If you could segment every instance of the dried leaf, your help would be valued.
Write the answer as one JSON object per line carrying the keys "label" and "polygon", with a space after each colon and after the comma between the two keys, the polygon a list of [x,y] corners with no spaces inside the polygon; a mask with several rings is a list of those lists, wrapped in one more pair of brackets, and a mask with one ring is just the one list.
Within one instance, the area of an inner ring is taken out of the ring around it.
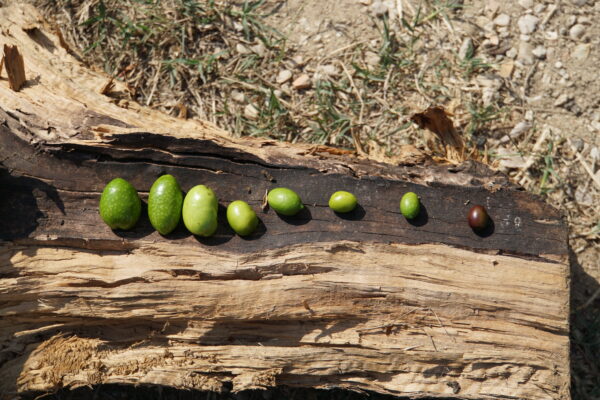
{"label": "dried leaf", "polygon": [[4,44],[4,60],[10,88],[15,91],[19,91],[26,81],[23,57],[18,50],[17,46],[13,46]]}
{"label": "dried leaf", "polygon": [[59,41],[60,46],[64,49],[69,53],[71,53],[71,49],[70,48],[66,42],[62,34],[62,32],[59,27],[55,27],[55,31]]}
{"label": "dried leaf", "polygon": [[2,75],[2,71],[4,63],[4,57],[3,55],[0,59],[0,78]]}
{"label": "dried leaf", "polygon": [[178,113],[177,117],[183,119],[187,119],[188,114],[188,110],[186,106],[184,104],[180,103],[179,102],[176,106],[177,110],[178,108]]}
{"label": "dried leaf", "polygon": [[422,129],[426,129],[437,135],[444,145],[449,145],[459,150],[463,150],[464,143],[461,137],[454,127],[452,121],[448,116],[445,110],[441,107],[431,107],[421,113],[418,113],[411,116],[410,120],[418,125]]}
{"label": "dried leaf", "polygon": [[328,153],[334,155],[350,155],[356,153],[354,152],[355,151],[336,148],[322,145],[318,145],[311,148],[308,154],[324,153]]}

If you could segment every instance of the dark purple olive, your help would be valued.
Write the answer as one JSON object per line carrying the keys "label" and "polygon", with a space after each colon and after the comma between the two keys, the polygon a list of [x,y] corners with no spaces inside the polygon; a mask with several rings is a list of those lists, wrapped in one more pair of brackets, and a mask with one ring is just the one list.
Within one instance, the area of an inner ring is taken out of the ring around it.
{"label": "dark purple olive", "polygon": [[474,205],[470,210],[468,214],[468,222],[471,228],[475,230],[483,230],[488,226],[489,222],[489,216],[486,210],[483,206],[479,205]]}

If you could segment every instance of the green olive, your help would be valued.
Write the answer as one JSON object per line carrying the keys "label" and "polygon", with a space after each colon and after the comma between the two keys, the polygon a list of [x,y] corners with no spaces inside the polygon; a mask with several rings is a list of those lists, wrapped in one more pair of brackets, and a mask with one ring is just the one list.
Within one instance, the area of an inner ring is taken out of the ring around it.
{"label": "green olive", "polygon": [[357,204],[357,200],[356,196],[349,192],[345,191],[338,191],[333,193],[329,200],[329,207],[333,210],[340,213],[346,213],[351,211],[355,208]]}
{"label": "green olive", "polygon": [[127,230],[133,228],[140,216],[141,212],[141,201],[135,188],[127,181],[121,178],[115,178],[106,185],[103,191],[100,199],[99,208],[100,215],[104,222],[112,229],[120,229]]}
{"label": "green olive", "polygon": [[160,177],[155,181],[150,190],[148,200],[148,213],[149,219],[153,227],[162,235],[166,235],[174,230],[177,226],[181,217],[183,199],[183,195],[180,187],[176,179],[171,175],[166,174]]}
{"label": "green olive", "polygon": [[413,219],[417,217],[420,211],[420,202],[418,196],[413,192],[406,192],[403,196],[400,202],[400,210],[403,216],[409,219]]}
{"label": "green olive", "polygon": [[183,207],[182,214],[184,223],[187,229],[192,233],[196,235],[208,237],[214,234],[218,225],[217,217],[218,207],[218,201],[214,192],[209,188],[203,185],[196,185],[187,194],[183,202]]}
{"label": "green olive", "polygon": [[277,188],[270,190],[267,197],[268,205],[278,213],[285,216],[293,216],[303,209],[304,207],[300,198],[295,192],[287,188]]}
{"label": "green olive", "polygon": [[232,229],[240,236],[247,236],[254,232],[258,225],[258,219],[256,214],[252,208],[245,201],[237,200],[230,204],[227,209],[227,220]]}

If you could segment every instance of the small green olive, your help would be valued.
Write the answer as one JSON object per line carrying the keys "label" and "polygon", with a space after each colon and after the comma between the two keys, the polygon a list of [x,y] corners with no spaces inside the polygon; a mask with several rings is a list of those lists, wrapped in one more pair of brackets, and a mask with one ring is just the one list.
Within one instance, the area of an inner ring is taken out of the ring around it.
{"label": "small green olive", "polygon": [[135,188],[127,181],[121,178],[115,178],[108,183],[103,190],[100,200],[99,207],[100,216],[105,223],[112,229],[119,229],[128,230],[134,227],[140,216],[141,212],[141,201]]}
{"label": "small green olive", "polygon": [[285,216],[293,216],[303,209],[304,207],[300,198],[295,192],[287,188],[277,188],[270,190],[267,197],[268,205],[278,213]]}
{"label": "small green olive", "polygon": [[403,216],[408,219],[413,219],[417,217],[420,211],[420,202],[418,196],[413,192],[406,192],[403,196],[400,202],[400,210]]}
{"label": "small green olive", "polygon": [[346,213],[352,211],[357,205],[357,200],[356,196],[349,192],[345,191],[338,191],[333,193],[329,200],[329,207],[333,210],[340,213]]}
{"label": "small green olive", "polygon": [[177,226],[181,218],[183,195],[180,187],[176,179],[171,175],[166,174],[160,177],[155,181],[150,190],[148,200],[148,213],[149,219],[153,227],[162,235],[166,235],[174,230]]}
{"label": "small green olive", "polygon": [[209,188],[203,185],[197,185],[188,192],[183,202],[183,206],[182,215],[185,226],[190,232],[196,235],[208,237],[214,234],[218,226],[217,216],[218,208],[218,201],[214,192]]}
{"label": "small green olive", "polygon": [[240,236],[247,236],[254,232],[258,225],[258,219],[256,214],[249,204],[238,199],[230,204],[227,209],[227,220],[232,229]]}

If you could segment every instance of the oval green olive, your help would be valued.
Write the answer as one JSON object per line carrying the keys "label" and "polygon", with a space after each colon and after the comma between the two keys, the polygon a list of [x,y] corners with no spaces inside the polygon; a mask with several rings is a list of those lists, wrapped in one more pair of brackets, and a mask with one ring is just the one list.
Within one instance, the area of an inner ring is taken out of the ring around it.
{"label": "oval green olive", "polygon": [[100,215],[103,221],[112,229],[120,229],[127,230],[133,228],[140,216],[141,212],[141,201],[137,192],[133,186],[127,181],[121,178],[115,178],[106,185],[103,191],[100,199],[99,208]]}
{"label": "oval green olive", "polygon": [[268,205],[276,211],[276,212],[285,216],[293,216],[305,207],[304,206],[300,198],[295,192],[287,188],[277,188],[270,190],[267,197]]}
{"label": "oval green olive", "polygon": [[208,237],[214,234],[218,225],[217,217],[218,207],[218,201],[214,192],[209,188],[203,185],[196,185],[187,194],[183,202],[182,216],[186,228],[192,233],[196,235]]}
{"label": "oval green olive", "polygon": [[408,219],[412,219],[416,218],[420,211],[420,202],[418,196],[413,192],[406,192],[403,196],[400,202],[400,210],[403,216]]}
{"label": "oval green olive", "polygon": [[249,204],[238,199],[230,204],[227,209],[227,220],[232,229],[240,236],[247,236],[254,232],[258,225],[258,219],[256,214]]}
{"label": "oval green olive", "polygon": [[329,200],[329,207],[333,210],[340,213],[346,213],[351,211],[355,208],[357,204],[357,200],[356,196],[349,192],[345,191],[338,191],[333,193]]}
{"label": "oval green olive", "polygon": [[183,195],[180,187],[176,179],[171,175],[166,174],[160,177],[155,181],[150,190],[148,200],[148,213],[149,219],[153,227],[162,235],[166,235],[174,230],[178,224],[181,217],[183,199]]}

